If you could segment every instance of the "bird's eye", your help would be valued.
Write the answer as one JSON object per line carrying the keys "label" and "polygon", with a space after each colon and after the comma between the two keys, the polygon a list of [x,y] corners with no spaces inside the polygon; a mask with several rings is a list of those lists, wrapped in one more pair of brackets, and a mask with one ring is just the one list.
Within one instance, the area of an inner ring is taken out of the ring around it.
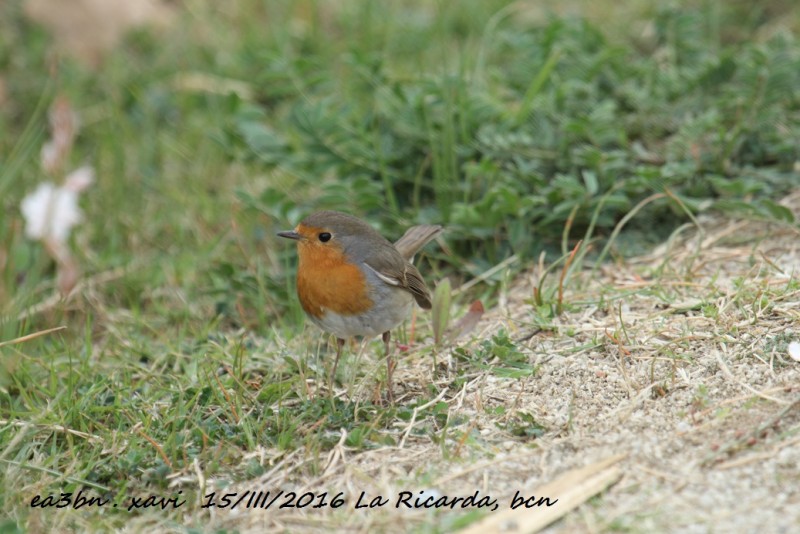
{"label": "bird's eye", "polygon": [[332,237],[331,233],[326,232],[322,232],[324,233],[320,233],[318,237],[321,242],[328,242]]}

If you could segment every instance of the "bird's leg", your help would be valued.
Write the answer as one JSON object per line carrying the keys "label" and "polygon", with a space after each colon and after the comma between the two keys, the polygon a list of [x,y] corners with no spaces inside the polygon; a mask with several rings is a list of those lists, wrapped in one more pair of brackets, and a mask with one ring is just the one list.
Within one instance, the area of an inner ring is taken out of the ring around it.
{"label": "bird's leg", "polygon": [[342,349],[345,343],[345,340],[341,338],[337,338],[337,350],[335,359],[333,367],[330,376],[330,387],[332,392],[335,382],[335,376]]}
{"label": "bird's leg", "polygon": [[387,362],[387,396],[390,403],[394,404],[393,385],[393,373],[395,365],[390,353],[390,345],[391,333],[389,331],[383,333],[382,337],[385,347],[385,354]]}

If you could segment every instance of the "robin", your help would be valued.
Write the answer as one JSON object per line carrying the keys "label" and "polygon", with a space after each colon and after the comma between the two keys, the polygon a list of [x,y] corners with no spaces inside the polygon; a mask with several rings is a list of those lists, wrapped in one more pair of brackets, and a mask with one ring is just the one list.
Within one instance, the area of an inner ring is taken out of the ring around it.
{"label": "robin", "polygon": [[372,337],[382,334],[387,362],[388,401],[393,402],[392,374],[395,365],[390,354],[390,331],[408,316],[414,301],[424,310],[432,307],[430,292],[418,270],[411,262],[415,253],[443,230],[439,225],[423,225],[411,227],[395,244],[391,243],[364,221],[348,214],[335,211],[321,211],[308,216],[293,231],[278,232],[279,236],[297,241],[298,249],[297,294],[305,314],[321,329],[337,336],[337,351],[332,373],[334,377],[345,338],[356,336]]}

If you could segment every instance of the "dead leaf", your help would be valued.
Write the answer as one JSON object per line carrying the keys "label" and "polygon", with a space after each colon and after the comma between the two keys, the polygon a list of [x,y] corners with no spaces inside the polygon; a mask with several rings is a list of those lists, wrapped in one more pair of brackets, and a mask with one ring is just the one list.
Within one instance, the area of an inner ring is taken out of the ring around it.
{"label": "dead leaf", "polygon": [[81,277],[81,273],[77,263],[72,257],[68,257],[66,262],[58,264],[57,275],[57,286],[62,297],[67,297],[76,286]]}
{"label": "dead leaf", "polygon": [[524,493],[541,498],[547,497],[551,501],[557,500],[553,506],[536,506],[529,509],[522,506],[515,509],[509,508],[501,512],[491,515],[461,531],[462,534],[478,534],[486,532],[513,532],[530,533],[537,532],[566,514],[619,480],[623,472],[617,465],[626,455],[616,455],[582,468],[574,469],[562,475],[555,480],[533,491]]}
{"label": "dead leaf", "polygon": [[45,171],[52,175],[57,174],[62,168],[72,147],[78,128],[78,118],[67,97],[59,95],[54,101],[49,110],[49,119],[51,135],[50,140],[43,145],[41,153],[41,163]]}
{"label": "dead leaf", "polygon": [[485,312],[484,308],[480,300],[476,300],[472,302],[467,313],[455,323],[450,331],[450,339],[455,340],[473,331],[481,319]]}
{"label": "dead leaf", "polygon": [[698,311],[702,309],[702,306],[706,304],[705,300],[698,298],[687,298],[680,301],[673,302],[668,306],[672,309],[677,313],[686,313],[690,311]]}

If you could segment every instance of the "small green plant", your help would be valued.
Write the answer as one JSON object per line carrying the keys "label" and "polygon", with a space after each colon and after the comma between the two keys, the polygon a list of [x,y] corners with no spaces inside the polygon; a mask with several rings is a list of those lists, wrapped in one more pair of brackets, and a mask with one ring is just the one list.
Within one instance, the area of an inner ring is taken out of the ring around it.
{"label": "small green plant", "polygon": [[462,347],[455,349],[454,353],[457,357],[467,360],[478,368],[485,369],[499,376],[509,378],[520,378],[532,376],[536,373],[537,367],[531,364],[529,357],[518,349],[505,330],[501,331],[490,339],[482,341],[475,351],[471,352]]}
{"label": "small green plant", "polygon": [[451,285],[449,279],[445,278],[439,282],[434,290],[432,308],[432,320],[434,336],[434,340],[437,346],[441,345],[449,324],[451,299]]}
{"label": "small green plant", "polygon": [[498,427],[510,433],[512,436],[524,438],[537,438],[542,436],[548,430],[545,426],[536,421],[533,415],[524,411],[517,411],[512,417],[508,418],[503,422],[496,423]]}

